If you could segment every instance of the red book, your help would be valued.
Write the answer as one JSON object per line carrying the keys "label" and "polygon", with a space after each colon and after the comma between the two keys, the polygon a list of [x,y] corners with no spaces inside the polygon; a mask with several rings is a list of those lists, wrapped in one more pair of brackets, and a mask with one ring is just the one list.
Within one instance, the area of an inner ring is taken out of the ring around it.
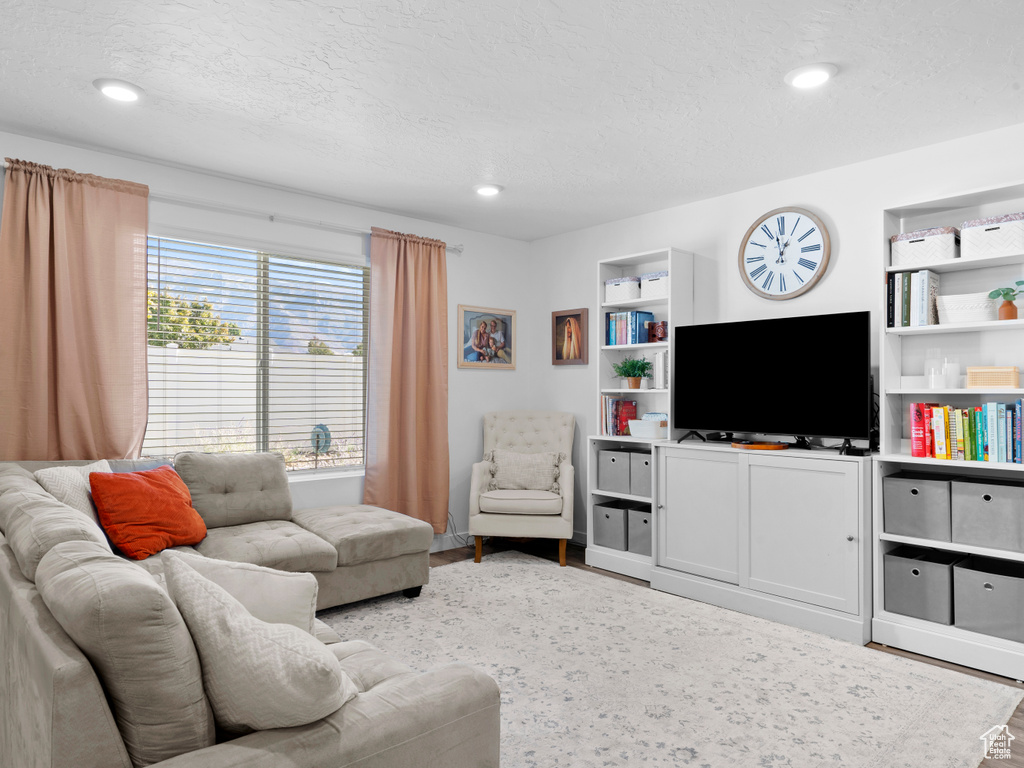
{"label": "red book", "polygon": [[924,457],[928,455],[926,452],[926,441],[925,434],[926,430],[925,419],[925,407],[923,403],[917,402],[910,404],[910,410],[911,456],[916,457]]}
{"label": "red book", "polygon": [[629,429],[629,420],[637,418],[637,401],[632,401],[622,400],[618,416],[618,434],[624,436],[630,434]]}
{"label": "red book", "polygon": [[[934,457],[934,443],[933,410],[931,404],[922,404],[923,422],[924,452],[921,456],[928,457]],[[913,434],[912,436],[912,451],[913,449]]]}

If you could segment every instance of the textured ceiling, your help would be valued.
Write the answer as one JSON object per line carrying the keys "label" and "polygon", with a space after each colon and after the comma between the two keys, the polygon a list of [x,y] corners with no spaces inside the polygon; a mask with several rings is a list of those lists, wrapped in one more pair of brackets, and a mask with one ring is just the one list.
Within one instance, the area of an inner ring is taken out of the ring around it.
{"label": "textured ceiling", "polygon": [[[0,130],[145,157],[291,188],[435,221],[528,240],[1024,121],[1023,0],[716,0],[605,2],[601,0],[248,0],[0,0]],[[840,76],[816,92],[797,92],[782,83],[788,69],[820,60],[838,64]],[[101,76],[125,78],[146,89],[145,101],[129,106],[107,102],[90,83]],[[480,199],[470,188],[486,180],[504,185],[507,191],[496,199]]]}

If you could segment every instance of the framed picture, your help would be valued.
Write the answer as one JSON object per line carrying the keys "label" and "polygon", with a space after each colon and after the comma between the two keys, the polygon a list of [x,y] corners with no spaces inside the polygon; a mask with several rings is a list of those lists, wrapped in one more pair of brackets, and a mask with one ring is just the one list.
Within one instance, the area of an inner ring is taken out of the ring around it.
{"label": "framed picture", "polygon": [[588,340],[587,336],[588,322],[588,308],[552,312],[552,365],[586,365],[588,361]]}
{"label": "framed picture", "polygon": [[500,370],[515,370],[516,311],[458,305],[458,325],[461,335],[457,368],[480,368]]}

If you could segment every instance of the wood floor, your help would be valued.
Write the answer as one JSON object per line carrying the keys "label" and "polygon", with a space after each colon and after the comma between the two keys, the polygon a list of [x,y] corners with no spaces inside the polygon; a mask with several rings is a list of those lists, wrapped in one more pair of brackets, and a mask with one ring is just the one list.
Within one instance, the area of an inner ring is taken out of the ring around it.
{"label": "wood floor", "polygon": [[[484,561],[489,554],[511,550],[517,551],[558,562],[558,541],[535,539],[527,540],[490,538],[484,540],[483,553]],[[1024,768],[1024,700],[1008,721],[1009,731],[1018,739],[1013,744],[1010,759],[986,759],[979,762],[979,768]],[[1024,684],[1018,681],[870,642],[867,647],[878,651],[913,659],[1024,690]],[[648,582],[625,576],[589,566],[585,564],[585,548],[569,542],[566,556],[567,566],[589,571],[599,575],[648,587]],[[430,554],[430,567],[439,567],[452,563],[474,558],[474,547],[471,545]],[[982,745],[979,739],[978,748],[980,761]]]}

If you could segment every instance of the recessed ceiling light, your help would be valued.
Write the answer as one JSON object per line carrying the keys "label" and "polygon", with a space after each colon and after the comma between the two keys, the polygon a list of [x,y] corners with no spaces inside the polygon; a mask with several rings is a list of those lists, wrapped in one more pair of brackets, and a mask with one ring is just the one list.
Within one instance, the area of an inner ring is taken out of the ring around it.
{"label": "recessed ceiling light", "polygon": [[498,195],[503,189],[503,187],[495,184],[482,184],[474,187],[474,189],[479,195],[488,197]]}
{"label": "recessed ceiling light", "polygon": [[787,84],[797,88],[804,89],[813,88],[821,85],[837,74],[838,69],[835,65],[828,63],[818,63],[799,67],[786,74],[784,79]]}
{"label": "recessed ceiling light", "polygon": [[114,100],[124,102],[133,102],[139,100],[144,92],[141,88],[131,83],[116,79],[102,78],[93,81],[93,85],[107,97]]}

